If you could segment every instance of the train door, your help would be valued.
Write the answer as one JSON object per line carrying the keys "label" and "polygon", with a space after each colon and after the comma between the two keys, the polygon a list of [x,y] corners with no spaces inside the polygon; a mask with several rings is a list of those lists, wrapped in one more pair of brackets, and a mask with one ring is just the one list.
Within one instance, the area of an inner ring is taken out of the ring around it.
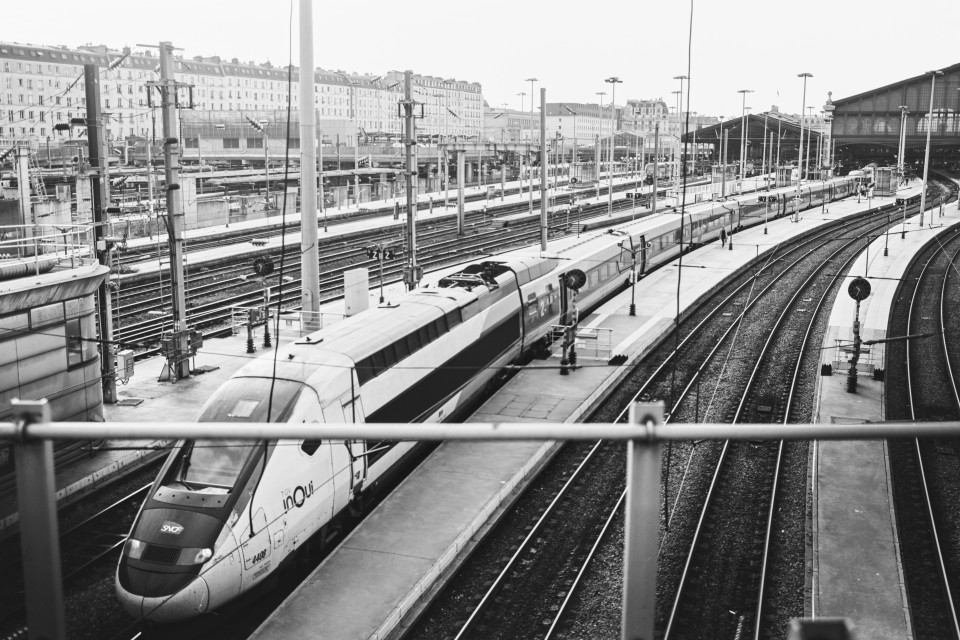
{"label": "train door", "polygon": [[[363,439],[330,442],[330,451],[334,484],[333,512],[337,513],[352,502],[359,499],[367,473],[367,458]],[[344,407],[338,402],[334,402],[323,410],[325,422],[329,424],[347,422],[343,413]]]}
{"label": "train door", "polygon": [[644,276],[646,272],[647,256],[647,252],[648,246],[644,235],[639,236],[640,255],[638,277]]}

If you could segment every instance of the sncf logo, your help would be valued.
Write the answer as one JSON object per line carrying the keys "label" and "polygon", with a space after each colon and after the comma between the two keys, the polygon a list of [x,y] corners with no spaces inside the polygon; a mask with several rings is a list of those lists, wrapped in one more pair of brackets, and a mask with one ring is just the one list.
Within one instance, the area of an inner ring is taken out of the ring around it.
{"label": "sncf logo", "polygon": [[172,521],[165,521],[161,527],[160,530],[161,533],[166,533],[174,535],[179,535],[184,530],[184,526]]}

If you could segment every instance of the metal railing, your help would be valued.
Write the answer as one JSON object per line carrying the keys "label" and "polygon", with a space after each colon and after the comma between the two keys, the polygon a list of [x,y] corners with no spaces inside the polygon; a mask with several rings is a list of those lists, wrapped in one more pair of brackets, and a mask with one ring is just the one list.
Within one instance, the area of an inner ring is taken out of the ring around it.
{"label": "metal railing", "polygon": [[620,440],[628,442],[623,597],[625,601],[622,638],[654,637],[661,467],[661,446],[664,441],[732,440],[871,440],[901,437],[954,438],[960,436],[960,421],[932,423],[808,424],[663,424],[663,403],[632,405],[628,424],[524,423],[486,423],[444,424],[198,423],[122,422],[111,423],[51,422],[48,402],[13,400],[13,423],[0,422],[0,438],[13,439],[17,464],[17,487],[21,508],[21,529],[33,532],[23,543],[24,566],[31,567],[26,583],[27,616],[31,637],[57,639],[66,637],[57,532],[52,440],[129,439],[236,439],[421,440],[509,441],[514,440]]}

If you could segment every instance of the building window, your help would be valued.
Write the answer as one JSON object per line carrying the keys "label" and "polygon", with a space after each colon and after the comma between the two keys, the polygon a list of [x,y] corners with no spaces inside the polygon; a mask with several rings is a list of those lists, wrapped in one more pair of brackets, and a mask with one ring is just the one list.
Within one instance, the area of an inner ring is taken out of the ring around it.
{"label": "building window", "polygon": [[247,147],[253,149],[263,149],[263,138],[247,138]]}
{"label": "building window", "polygon": [[83,358],[83,346],[80,319],[75,318],[66,320],[65,328],[67,351],[67,361],[68,369],[82,364]]}
{"label": "building window", "polygon": [[238,138],[223,138],[223,149],[240,149],[240,143],[239,145],[240,139]]}
{"label": "building window", "polygon": [[185,141],[185,148],[198,148],[199,144],[198,143],[198,138],[194,137],[186,137],[184,141]]}

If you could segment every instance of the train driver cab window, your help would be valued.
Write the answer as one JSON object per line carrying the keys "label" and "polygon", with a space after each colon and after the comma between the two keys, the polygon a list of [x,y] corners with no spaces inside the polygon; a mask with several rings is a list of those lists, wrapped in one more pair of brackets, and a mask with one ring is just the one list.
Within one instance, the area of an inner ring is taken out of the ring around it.
{"label": "train driver cab window", "polygon": [[313,456],[320,446],[322,442],[321,440],[303,440],[300,447],[303,452],[309,456]]}
{"label": "train driver cab window", "polygon": [[247,463],[262,450],[258,443],[245,440],[230,441],[196,440],[188,443],[180,449],[168,477],[167,486],[203,493],[213,493],[217,494],[230,493],[239,479]]}

